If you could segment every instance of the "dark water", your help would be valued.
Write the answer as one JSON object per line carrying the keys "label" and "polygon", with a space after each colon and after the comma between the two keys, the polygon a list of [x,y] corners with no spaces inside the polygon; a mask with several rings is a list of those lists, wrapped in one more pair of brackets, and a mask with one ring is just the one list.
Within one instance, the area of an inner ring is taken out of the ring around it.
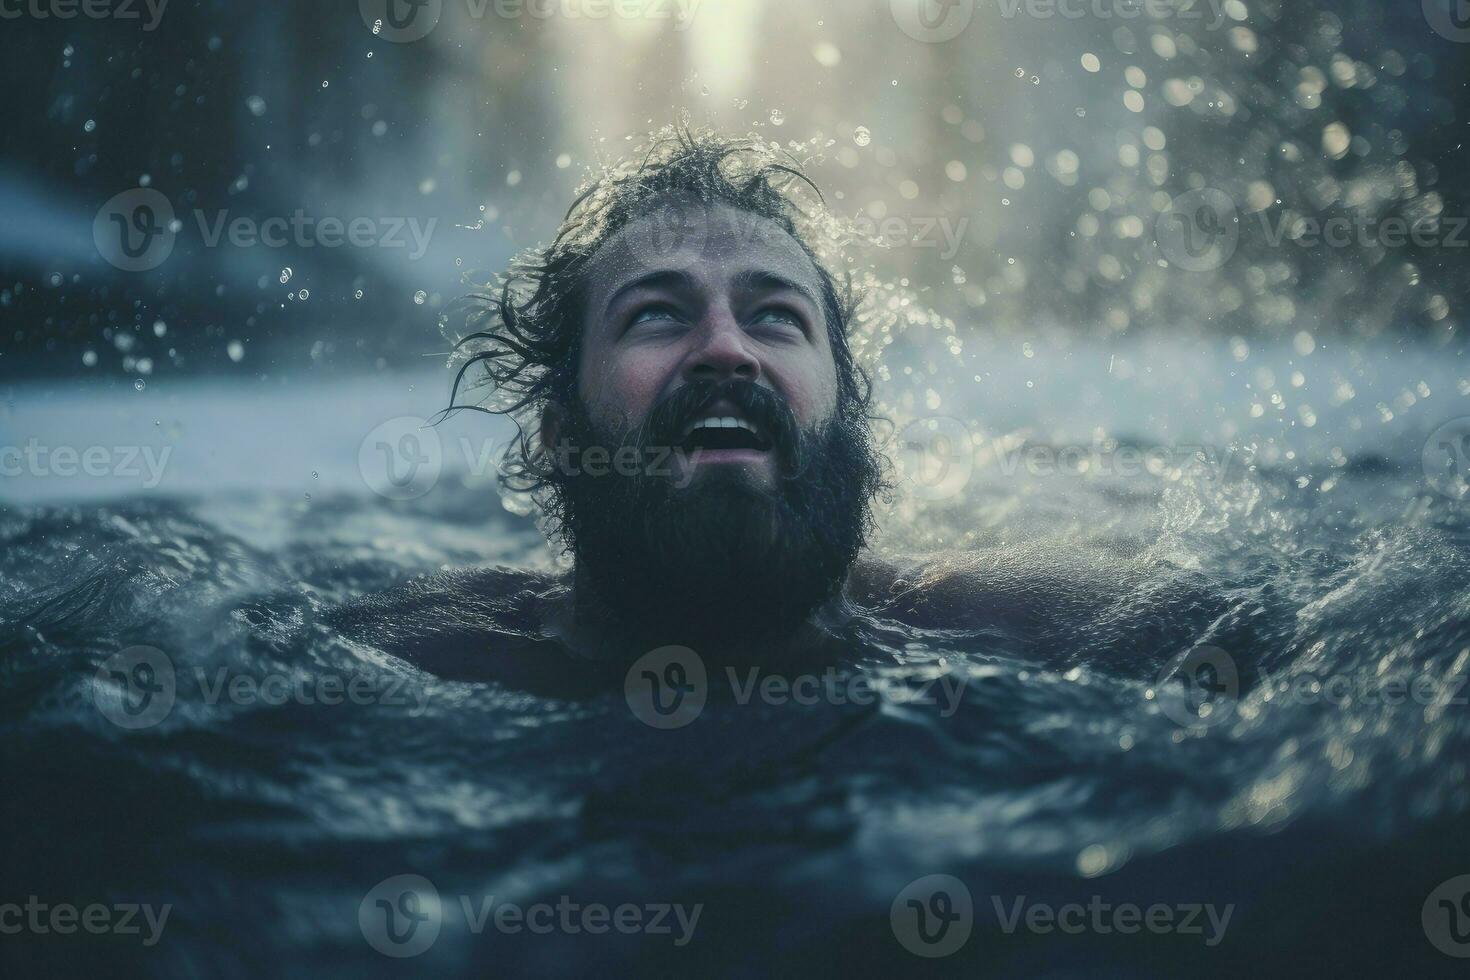
{"label": "dark water", "polygon": [[[349,493],[306,502],[281,495],[6,509],[0,519],[0,642],[3,648],[6,894],[59,903],[147,903],[172,910],[155,945],[138,935],[3,937],[7,961],[154,975],[371,975],[450,970],[472,975],[808,975],[812,973],[1092,976],[1460,974],[1464,964],[1431,945],[1420,913],[1438,885],[1468,872],[1470,540],[1463,508],[1425,494],[1422,473],[1373,455],[1340,465],[1330,496],[1283,468],[1244,468],[1217,478],[1004,479],[981,473],[958,501],[934,506],[924,526],[957,529],[952,542],[1000,559],[1014,581],[1056,583],[1054,610],[1028,626],[925,633],[872,616],[854,634],[847,672],[873,681],[871,704],[830,697],[811,705],[714,696],[690,725],[658,731],[635,718],[621,688],[562,698],[434,677],[323,624],[332,604],[447,567],[545,560],[535,528],[460,487],[401,504]],[[688,937],[670,913],[665,933],[507,932],[464,915],[485,902],[701,908]],[[1006,928],[1004,917],[1023,903],[1232,908],[1224,931],[1136,933]],[[969,890],[974,928],[957,953],[931,961],[905,950],[889,912],[909,883],[933,874],[953,875]],[[381,881],[422,875],[440,895],[437,939],[419,956],[396,960],[374,950],[358,912]],[[143,728],[120,727],[123,684],[97,678],[111,656],[136,644],[164,651],[176,675],[168,713]],[[1159,675],[1201,643],[1223,654],[1238,675],[1199,674],[1211,693]],[[274,704],[218,688],[221,676],[243,689],[260,682]],[[1117,599],[1089,601],[1101,580],[1127,583]],[[327,677],[339,678],[338,704],[317,703]]]}

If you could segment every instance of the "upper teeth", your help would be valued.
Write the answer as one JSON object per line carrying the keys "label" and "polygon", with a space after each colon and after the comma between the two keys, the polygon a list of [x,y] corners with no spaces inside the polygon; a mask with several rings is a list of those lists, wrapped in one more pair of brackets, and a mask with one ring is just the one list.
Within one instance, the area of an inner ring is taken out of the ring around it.
{"label": "upper teeth", "polygon": [[687,437],[699,428],[742,428],[758,436],[759,432],[752,424],[744,420],[729,416],[719,417],[712,416],[691,422],[685,428],[682,436]]}

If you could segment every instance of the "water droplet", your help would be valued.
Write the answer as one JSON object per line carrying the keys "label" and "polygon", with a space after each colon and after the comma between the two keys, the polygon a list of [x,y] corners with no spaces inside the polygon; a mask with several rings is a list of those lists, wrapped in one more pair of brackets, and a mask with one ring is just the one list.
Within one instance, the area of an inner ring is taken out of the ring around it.
{"label": "water droplet", "polygon": [[85,121],[83,128],[85,132],[92,133],[96,128],[96,122],[92,118]]}
{"label": "water droplet", "polygon": [[146,387],[146,382],[142,379],[137,379],[134,383],[135,390],[139,391],[143,391]]}
{"label": "water droplet", "polygon": [[92,350],[87,350],[82,356],[82,363],[87,367],[94,367],[98,362],[98,356],[96,352]]}
{"label": "water droplet", "polygon": [[414,293],[413,300],[416,305],[423,305],[427,299],[427,294],[424,290],[419,290]]}
{"label": "water droplet", "polygon": [[784,124],[785,120],[784,112],[779,109],[772,109],[770,113],[770,120],[773,125],[780,126]]}
{"label": "water droplet", "polygon": [[279,282],[283,284],[288,283],[294,273],[291,267],[286,267],[281,270]]}
{"label": "water droplet", "polygon": [[238,363],[243,359],[245,353],[243,345],[239,340],[231,340],[227,345],[227,354],[231,361]]}
{"label": "water droplet", "polygon": [[359,300],[363,298],[364,293],[362,289],[357,289],[354,294],[354,298]]}
{"label": "water droplet", "polygon": [[1019,78],[1023,78],[1025,76],[1025,72],[1024,68],[1018,67],[1015,71],[1015,77]]}
{"label": "water droplet", "polygon": [[1077,118],[1085,118],[1087,113],[1085,107],[1078,106],[1075,111]]}
{"label": "water droplet", "polygon": [[1037,76],[1033,75],[1030,80],[1033,85],[1038,85],[1041,83],[1041,79]]}
{"label": "water droplet", "polygon": [[304,301],[308,299],[310,295],[309,290],[303,288],[299,291],[298,296],[299,299]]}
{"label": "water droplet", "polygon": [[328,80],[323,80],[320,86],[325,90],[329,84]]}
{"label": "water droplet", "polygon": [[853,139],[857,146],[868,146],[872,140],[871,132],[867,127],[859,126],[854,132]]}

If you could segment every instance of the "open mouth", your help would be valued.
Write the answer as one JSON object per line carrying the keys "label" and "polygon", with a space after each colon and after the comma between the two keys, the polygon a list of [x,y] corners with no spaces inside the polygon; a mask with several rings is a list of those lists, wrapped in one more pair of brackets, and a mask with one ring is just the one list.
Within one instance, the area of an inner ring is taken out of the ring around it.
{"label": "open mouth", "polygon": [[746,450],[764,452],[771,449],[771,440],[751,422],[732,416],[708,416],[689,422],[682,434],[680,448],[687,452],[697,451]]}

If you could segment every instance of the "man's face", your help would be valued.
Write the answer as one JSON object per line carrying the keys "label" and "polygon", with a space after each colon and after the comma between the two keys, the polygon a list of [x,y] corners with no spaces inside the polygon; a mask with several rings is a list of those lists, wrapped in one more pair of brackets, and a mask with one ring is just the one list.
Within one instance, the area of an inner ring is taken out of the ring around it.
{"label": "man's face", "polygon": [[[702,648],[789,634],[820,605],[837,594],[862,544],[877,473],[864,416],[852,406],[839,407],[836,368],[822,303],[819,271],[801,247],[775,223],[728,207],[670,204],[632,222],[600,248],[587,269],[586,310],[577,401],[548,412],[541,438],[558,456],[555,483],[561,532],[573,548],[579,577],[579,597],[632,642],[692,644]],[[594,474],[588,461],[595,449],[632,450],[647,470]]]}
{"label": "man's face", "polygon": [[[745,381],[770,390],[786,404],[800,431],[813,431],[833,415],[837,397],[835,368],[817,269],[802,248],[774,222],[724,205],[705,206],[675,201],[633,221],[602,246],[589,265],[579,383],[583,405],[599,432],[625,432],[644,424],[655,407],[689,383]],[[681,486],[714,471],[738,471],[755,486],[774,486],[780,463],[759,423],[729,400],[718,400],[681,425],[671,459],[676,484]]]}

